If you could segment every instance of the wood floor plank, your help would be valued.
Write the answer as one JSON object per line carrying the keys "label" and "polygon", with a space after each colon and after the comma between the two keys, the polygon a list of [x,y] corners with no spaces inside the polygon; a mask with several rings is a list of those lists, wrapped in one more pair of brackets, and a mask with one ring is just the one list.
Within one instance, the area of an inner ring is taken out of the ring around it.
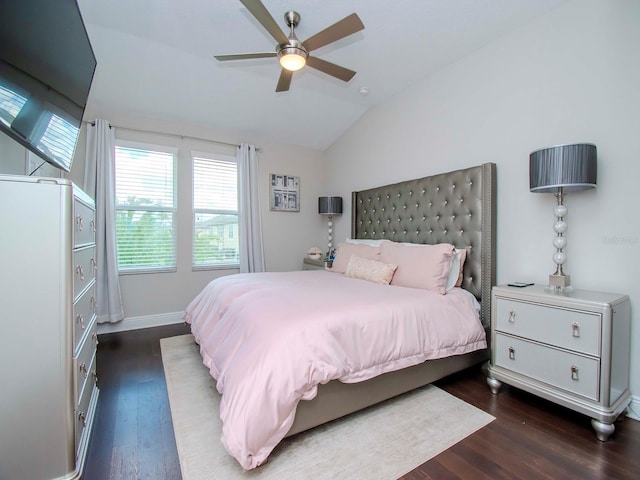
{"label": "wood floor plank", "polygon": [[[440,388],[495,416],[496,420],[435,457],[402,476],[400,480],[535,479],[626,480],[637,479],[640,471],[640,423],[627,418],[616,424],[616,431],[608,442],[599,442],[595,437],[588,418],[530,394],[505,385],[497,396],[490,393],[482,369],[474,368],[449,377],[436,383]],[[177,480],[181,478],[158,339],[188,333],[188,328],[180,324],[101,336],[98,348],[98,377],[101,391],[85,469],[84,480],[129,480],[136,479]]]}

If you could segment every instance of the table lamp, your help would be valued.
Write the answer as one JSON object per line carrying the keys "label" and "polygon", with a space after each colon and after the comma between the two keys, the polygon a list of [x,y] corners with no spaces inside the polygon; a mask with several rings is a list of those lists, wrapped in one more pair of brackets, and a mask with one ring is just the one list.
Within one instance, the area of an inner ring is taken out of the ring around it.
{"label": "table lamp", "polygon": [[342,197],[334,196],[325,196],[323,197],[319,197],[318,202],[318,210],[319,214],[328,216],[328,257],[331,253],[333,236],[332,235],[332,215],[341,215],[343,210],[342,201]]}
{"label": "table lamp", "polygon": [[565,193],[571,193],[596,187],[597,169],[597,152],[595,144],[586,143],[555,146],[534,151],[530,154],[529,165],[530,191],[538,193],[554,193],[557,199],[557,204],[554,209],[554,214],[556,218],[553,228],[556,234],[553,244],[556,250],[552,258],[556,265],[556,271],[549,276],[549,285],[548,290],[559,292],[566,292],[571,291],[570,276],[564,273],[563,266],[567,259],[566,253],[563,251],[567,244],[565,233],[568,227],[564,219],[568,211],[564,203]]}

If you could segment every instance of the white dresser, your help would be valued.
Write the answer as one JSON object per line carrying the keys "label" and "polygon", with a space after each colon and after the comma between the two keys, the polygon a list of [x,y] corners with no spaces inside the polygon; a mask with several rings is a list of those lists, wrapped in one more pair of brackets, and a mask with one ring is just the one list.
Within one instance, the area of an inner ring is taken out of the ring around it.
{"label": "white dresser", "polygon": [[0,343],[0,380],[2,387],[0,398],[0,478],[13,480],[76,479],[81,477],[98,396],[96,365],[95,229],[93,200],[67,180],[1,175],[0,180],[0,307],[2,313]]}
{"label": "white dresser", "polygon": [[487,381],[493,393],[498,393],[502,381],[589,416],[598,439],[605,442],[615,430],[614,421],[627,407],[631,399],[629,388],[630,350],[630,303],[627,295],[578,290],[567,294],[548,293],[542,286],[536,285],[522,288],[504,286],[494,287],[492,292],[491,359]]}

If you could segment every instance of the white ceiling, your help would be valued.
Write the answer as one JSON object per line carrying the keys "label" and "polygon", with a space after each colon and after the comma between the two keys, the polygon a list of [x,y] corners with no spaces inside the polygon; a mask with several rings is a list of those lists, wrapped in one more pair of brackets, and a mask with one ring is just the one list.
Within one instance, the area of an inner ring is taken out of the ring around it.
{"label": "white ceiling", "polygon": [[[301,14],[301,22],[295,33],[302,41],[353,12],[359,15],[366,27],[363,31],[314,51],[316,56],[356,71],[356,76],[347,84],[310,68],[294,73],[290,92],[274,93],[280,70],[276,58],[222,62],[215,61],[213,54],[272,52],[276,43],[238,0],[78,0],[97,59],[98,65],[88,104],[97,111],[122,111],[128,114],[239,132],[248,140],[267,137],[273,140],[323,150],[330,146],[364,113],[436,71],[558,6],[568,0],[344,0],[262,0],[284,32],[288,32],[282,15],[292,8]],[[364,86],[370,92],[365,97],[358,92]]]}

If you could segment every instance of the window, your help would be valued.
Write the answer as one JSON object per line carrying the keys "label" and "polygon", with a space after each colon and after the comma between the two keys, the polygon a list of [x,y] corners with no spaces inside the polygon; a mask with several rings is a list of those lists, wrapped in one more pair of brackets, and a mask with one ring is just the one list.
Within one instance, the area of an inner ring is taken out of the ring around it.
{"label": "window", "polygon": [[176,267],[176,197],[175,152],[160,147],[140,148],[118,145],[115,151],[116,201],[116,234],[119,271],[123,273],[157,271],[174,271]]}
{"label": "window", "polygon": [[238,222],[237,165],[234,157],[217,157],[213,159],[211,155],[197,154],[193,153],[192,157],[193,163],[193,268],[225,267],[239,265]]}

